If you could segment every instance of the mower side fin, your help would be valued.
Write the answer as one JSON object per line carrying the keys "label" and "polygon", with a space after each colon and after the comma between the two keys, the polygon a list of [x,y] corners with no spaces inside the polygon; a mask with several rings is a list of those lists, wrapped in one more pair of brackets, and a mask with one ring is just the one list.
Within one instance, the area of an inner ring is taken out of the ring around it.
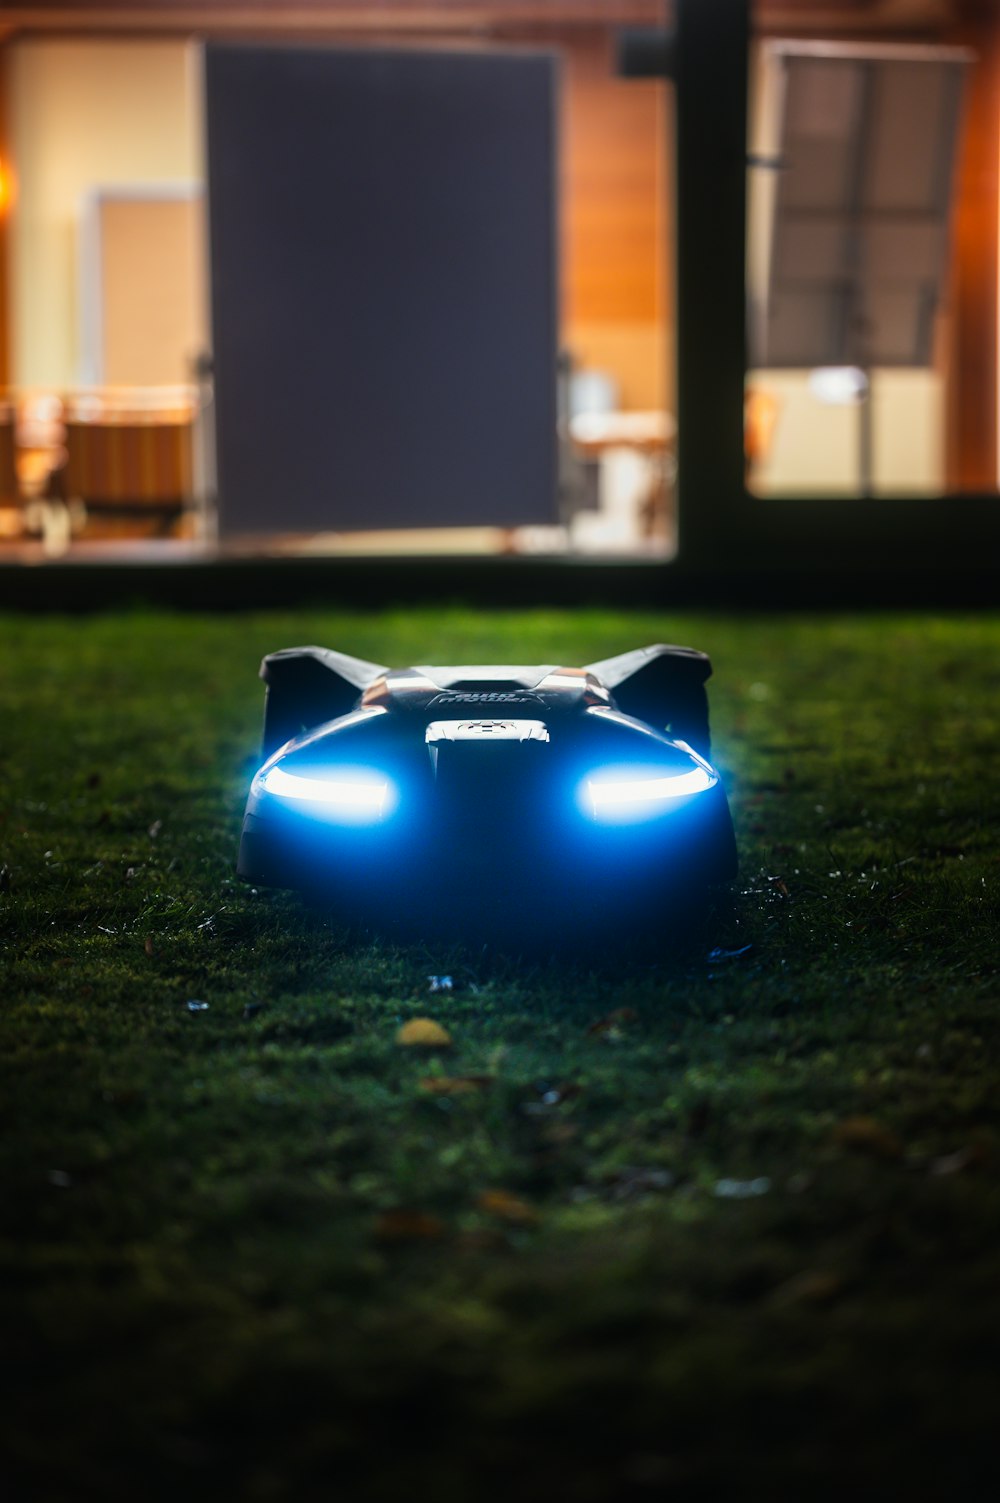
{"label": "mower side fin", "polygon": [[705,683],[712,673],[710,658],[700,651],[682,646],[655,644],[586,666],[610,691],[620,711],[661,729],[667,727],[674,737],[684,740],[700,755],[708,759],[711,750],[707,697]]}
{"label": "mower side fin", "polygon": [[265,759],[292,737],[347,712],[354,706],[365,687],[388,670],[382,666],[325,648],[309,646],[283,650],[264,656],[259,674],[267,685],[262,750]]}

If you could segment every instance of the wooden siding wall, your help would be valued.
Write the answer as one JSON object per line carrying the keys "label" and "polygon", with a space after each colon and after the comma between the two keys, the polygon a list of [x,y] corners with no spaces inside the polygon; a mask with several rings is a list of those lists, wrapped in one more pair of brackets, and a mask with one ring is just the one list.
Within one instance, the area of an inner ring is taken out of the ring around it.
{"label": "wooden siding wall", "polygon": [[948,491],[991,492],[998,488],[997,410],[998,400],[998,216],[1000,185],[1000,8],[975,19],[949,40],[968,46],[977,54],[967,84],[964,122],[959,153],[951,295],[951,345],[945,354],[949,377],[948,390],[946,480]]}
{"label": "wooden siding wall", "polygon": [[608,370],[617,380],[624,407],[672,406],[672,299],[670,293],[669,165],[672,154],[668,137],[670,97],[665,83],[623,79],[616,75],[612,34],[605,28],[566,34],[560,40],[564,72],[561,215],[563,335],[578,361]]}
{"label": "wooden siding wall", "polygon": [[7,57],[2,34],[0,34],[0,393],[8,385],[10,378],[10,334],[8,253],[9,221],[13,191],[13,176],[9,155],[6,122],[6,69]]}
{"label": "wooden siding wall", "polygon": [[611,40],[607,33],[596,32],[570,41],[565,50],[564,173],[563,228],[566,258],[564,272],[565,316],[569,322],[649,322],[664,316],[664,229],[661,205],[664,188],[664,85],[655,82],[621,79],[615,75]]}

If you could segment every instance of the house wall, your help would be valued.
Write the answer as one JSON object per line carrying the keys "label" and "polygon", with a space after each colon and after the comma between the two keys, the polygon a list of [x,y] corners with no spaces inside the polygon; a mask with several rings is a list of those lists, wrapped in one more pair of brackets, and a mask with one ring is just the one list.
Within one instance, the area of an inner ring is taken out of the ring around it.
{"label": "house wall", "polygon": [[95,188],[190,184],[202,178],[196,53],[183,41],[22,40],[11,44],[5,51],[10,149],[17,176],[17,199],[11,221],[10,250],[11,372],[13,383],[22,388],[38,386],[69,387],[81,380],[80,311],[78,304],[78,252],[85,199]]}
{"label": "house wall", "polygon": [[562,243],[563,339],[579,362],[607,370],[617,378],[621,405],[629,409],[674,407],[674,339],[669,217],[672,203],[670,132],[672,95],[665,84],[649,80],[627,80],[616,76],[611,39],[606,30],[584,31],[567,43],[564,54]]}

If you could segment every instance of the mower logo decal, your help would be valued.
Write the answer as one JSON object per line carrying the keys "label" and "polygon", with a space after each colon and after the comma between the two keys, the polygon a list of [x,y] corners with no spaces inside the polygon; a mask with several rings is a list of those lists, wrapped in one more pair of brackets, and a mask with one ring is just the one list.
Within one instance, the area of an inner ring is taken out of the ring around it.
{"label": "mower logo decal", "polygon": [[430,707],[442,704],[468,704],[477,703],[500,704],[532,704],[545,706],[546,702],[542,696],[528,691],[472,691],[468,692],[450,691],[442,691],[430,701]]}

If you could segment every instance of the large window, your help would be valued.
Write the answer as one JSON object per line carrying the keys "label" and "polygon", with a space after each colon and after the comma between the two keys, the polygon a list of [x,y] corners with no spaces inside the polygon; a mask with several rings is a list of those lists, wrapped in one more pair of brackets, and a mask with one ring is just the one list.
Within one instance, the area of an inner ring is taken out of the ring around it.
{"label": "large window", "polygon": [[1000,130],[996,85],[1000,70],[1000,18],[982,7],[979,22],[959,22],[963,7],[945,5],[789,7],[757,0],[751,66],[748,274],[747,482],[758,497],[936,497],[958,492],[988,493],[997,489],[997,147]]}
{"label": "large window", "polygon": [[[203,37],[13,34],[1,51],[12,193],[8,209],[9,274],[5,300],[10,356],[5,426],[15,452],[17,478],[0,497],[0,529],[9,541],[54,552],[126,545],[215,548],[214,402],[206,225]],[[553,213],[557,253],[557,350],[551,374],[555,464],[548,514],[523,527],[484,513],[470,492],[469,517],[443,527],[418,515],[400,527],[397,504],[372,484],[363,509],[334,505],[307,530],[288,528],[286,498],[276,495],[272,514],[226,544],[240,550],[346,555],[386,552],[579,555],[594,558],[668,559],[676,553],[676,395],[672,277],[671,86],[664,80],[619,77],[615,41],[619,21],[661,19],[663,5],[563,6],[560,22],[546,5],[508,25],[501,5],[471,6],[458,27],[374,38],[329,34],[308,44],[346,49],[390,45],[450,52],[550,52],[558,81]],[[334,442],[338,413],[317,399]],[[169,476],[156,458],[174,452]]]}

